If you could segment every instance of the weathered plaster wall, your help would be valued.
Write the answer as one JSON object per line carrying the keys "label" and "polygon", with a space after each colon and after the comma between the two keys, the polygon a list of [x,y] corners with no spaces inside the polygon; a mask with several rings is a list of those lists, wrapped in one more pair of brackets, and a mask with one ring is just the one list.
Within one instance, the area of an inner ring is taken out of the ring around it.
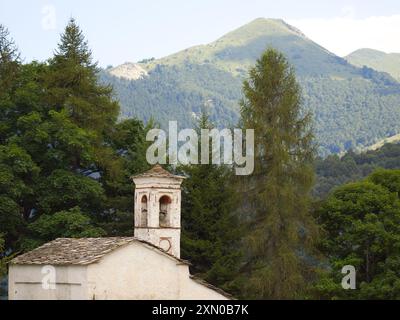
{"label": "weathered plaster wall", "polygon": [[56,290],[42,288],[42,280],[47,274],[42,272],[42,266],[38,265],[10,265],[9,270],[9,300],[82,300],[87,299],[87,268],[84,266],[56,266],[55,268]]}
{"label": "weathered plaster wall", "polygon": [[132,243],[124,247],[116,250],[102,259],[99,263],[90,265],[88,271],[88,281],[96,285],[89,290],[90,298],[101,299],[132,299],[136,300],[147,299],[187,299],[200,300],[205,299],[218,300],[227,298],[217,292],[199,284],[189,278],[189,270],[187,265],[183,265],[178,261],[165,255],[161,254],[151,247],[147,247],[140,243]]}
{"label": "weathered plaster wall", "polygon": [[[137,238],[144,240],[164,249],[167,249],[163,243],[163,239],[167,239],[171,244],[168,252],[179,258],[180,256],[181,210],[181,192],[180,187],[181,181],[173,179],[151,177],[153,178],[139,178],[135,179],[135,193],[134,200],[135,206],[134,213],[135,229],[134,233]],[[164,228],[160,226],[159,222],[160,200],[163,196],[168,196],[171,200],[169,210],[168,223],[169,227]],[[141,200],[143,196],[147,196],[147,227],[141,226],[142,218],[142,204]]]}

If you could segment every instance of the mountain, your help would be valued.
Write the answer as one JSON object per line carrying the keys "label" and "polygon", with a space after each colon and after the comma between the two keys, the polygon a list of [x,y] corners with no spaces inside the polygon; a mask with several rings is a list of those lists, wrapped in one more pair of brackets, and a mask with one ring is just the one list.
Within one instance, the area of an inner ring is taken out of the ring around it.
{"label": "mountain", "polygon": [[356,66],[362,67],[365,66],[372,68],[378,71],[385,72],[389,74],[397,80],[400,80],[400,53],[387,53],[380,51],[372,49],[360,49],[345,57],[347,61]]}
{"label": "mountain", "polygon": [[225,35],[210,44],[195,46],[160,59],[148,59],[137,64],[146,71],[148,75],[137,80],[129,80],[114,76],[108,71],[102,72],[102,81],[113,85],[117,96],[121,103],[123,117],[135,116],[147,121],[152,117],[166,127],[169,120],[178,120],[181,127],[191,126],[196,116],[203,107],[208,108],[212,120],[219,126],[231,126],[237,124],[242,83],[249,69],[266,48],[273,47],[283,52],[294,67],[303,90],[304,108],[313,113],[315,131],[321,155],[340,152],[344,150],[362,148],[386,137],[400,132],[400,84],[389,75],[366,67],[360,68],[333,54],[308,38],[300,31],[281,20],[260,18]]}
{"label": "mountain", "polygon": [[137,80],[141,79],[146,76],[147,76],[147,71],[140,66],[139,64],[131,63],[128,62],[114,68],[110,68],[107,70],[109,74],[113,75],[113,76],[129,80]]}
{"label": "mountain", "polygon": [[357,73],[357,68],[347,65],[345,61],[326,50],[306,37],[301,31],[279,19],[267,19],[259,18],[248,24],[229,33],[212,43],[205,45],[196,46],[158,60],[154,60],[142,66],[149,71],[153,69],[158,65],[177,66],[181,66],[184,64],[210,64],[233,75],[241,75],[246,76],[248,68],[252,66],[266,48],[273,47],[285,53],[291,61],[296,67],[298,75],[343,75],[348,76]]}

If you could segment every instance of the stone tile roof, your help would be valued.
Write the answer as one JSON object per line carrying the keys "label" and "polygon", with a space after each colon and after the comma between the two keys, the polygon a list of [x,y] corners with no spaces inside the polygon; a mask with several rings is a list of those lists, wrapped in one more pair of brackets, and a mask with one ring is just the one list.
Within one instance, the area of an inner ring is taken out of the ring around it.
{"label": "stone tile roof", "polygon": [[187,264],[191,264],[183,259],[180,259],[166,252],[152,244],[133,237],[117,237],[109,238],[84,238],[80,239],[68,238],[59,238],[31,251],[14,258],[10,263],[15,264],[42,265],[87,265],[98,262],[103,257],[114,250],[128,244],[136,241],[142,243],[155,249],[162,254],[164,254],[176,260],[180,263]]}
{"label": "stone tile roof", "polygon": [[132,176],[132,178],[152,177],[161,177],[170,178],[185,179],[185,177],[172,174],[163,168],[162,167],[161,165],[157,164],[151,169],[143,173],[138,175]]}

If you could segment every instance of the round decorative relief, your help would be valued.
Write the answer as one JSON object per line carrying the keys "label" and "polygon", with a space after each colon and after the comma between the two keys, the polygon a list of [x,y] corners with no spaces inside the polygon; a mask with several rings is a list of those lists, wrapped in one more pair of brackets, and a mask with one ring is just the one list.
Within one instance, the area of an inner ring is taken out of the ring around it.
{"label": "round decorative relief", "polygon": [[159,247],[162,249],[167,252],[169,252],[172,246],[170,239],[164,238],[162,238],[161,240],[160,238]]}

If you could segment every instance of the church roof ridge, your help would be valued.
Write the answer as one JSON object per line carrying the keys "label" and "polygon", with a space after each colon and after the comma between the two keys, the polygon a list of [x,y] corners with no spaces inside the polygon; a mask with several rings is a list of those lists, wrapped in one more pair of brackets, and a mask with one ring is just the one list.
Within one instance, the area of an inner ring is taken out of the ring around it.
{"label": "church roof ridge", "polygon": [[151,169],[143,173],[136,175],[132,176],[132,178],[155,177],[173,178],[178,179],[185,179],[185,177],[183,176],[175,175],[171,173],[158,164],[157,164],[151,168]]}
{"label": "church roof ridge", "polygon": [[104,237],[102,238],[59,238],[43,245],[33,250],[18,256],[9,262],[10,264],[43,265],[87,265],[95,263],[102,259],[106,255],[119,248],[133,242],[139,242],[151,247],[161,254],[163,254],[183,264],[190,265],[190,262],[176,257],[151,243],[145,241],[134,237]]}

